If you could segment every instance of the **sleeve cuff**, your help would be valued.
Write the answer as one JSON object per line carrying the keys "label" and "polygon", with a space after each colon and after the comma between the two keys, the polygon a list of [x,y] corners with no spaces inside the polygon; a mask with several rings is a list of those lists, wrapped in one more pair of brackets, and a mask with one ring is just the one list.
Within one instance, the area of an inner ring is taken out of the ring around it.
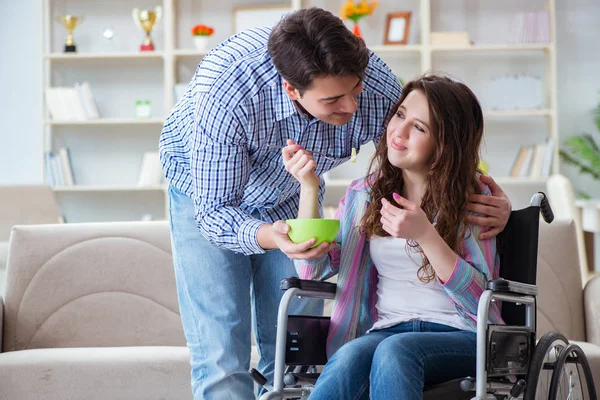
{"label": "sleeve cuff", "polygon": [[242,253],[246,255],[261,254],[265,253],[265,251],[258,243],[257,237],[257,233],[260,227],[266,224],[265,222],[255,219],[251,218],[241,223],[238,231],[238,235],[239,245],[242,251]]}
{"label": "sleeve cuff", "polygon": [[448,291],[454,293],[460,293],[464,290],[468,288],[473,280],[476,279],[476,273],[475,268],[465,261],[459,257],[457,257],[453,272],[450,277],[446,282],[442,282],[438,277],[438,280],[442,286]]}

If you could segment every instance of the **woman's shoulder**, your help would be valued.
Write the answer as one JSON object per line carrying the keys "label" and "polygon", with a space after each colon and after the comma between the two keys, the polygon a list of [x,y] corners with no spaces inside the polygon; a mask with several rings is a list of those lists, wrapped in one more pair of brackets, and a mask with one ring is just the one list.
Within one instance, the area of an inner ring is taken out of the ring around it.
{"label": "woman's shoulder", "polygon": [[368,176],[362,177],[352,181],[349,186],[348,189],[349,191],[360,192],[367,192],[372,178],[372,174]]}

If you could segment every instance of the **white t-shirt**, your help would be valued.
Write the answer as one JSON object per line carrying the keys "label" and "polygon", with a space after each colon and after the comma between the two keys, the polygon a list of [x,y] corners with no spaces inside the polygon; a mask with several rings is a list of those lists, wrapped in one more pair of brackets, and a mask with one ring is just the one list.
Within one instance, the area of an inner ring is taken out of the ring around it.
{"label": "white t-shirt", "polygon": [[465,330],[471,329],[456,310],[444,289],[436,279],[425,284],[418,279],[417,272],[421,264],[421,255],[414,249],[408,246],[408,251],[412,255],[407,254],[407,244],[405,239],[373,236],[369,243],[371,256],[378,273],[377,304],[378,319],[371,329],[382,329],[415,319],[442,324]]}

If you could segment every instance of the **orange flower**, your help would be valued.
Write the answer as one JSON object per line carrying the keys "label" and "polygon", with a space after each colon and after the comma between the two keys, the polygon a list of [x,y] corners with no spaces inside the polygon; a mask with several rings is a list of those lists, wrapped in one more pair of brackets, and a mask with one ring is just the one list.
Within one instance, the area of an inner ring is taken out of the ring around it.
{"label": "orange flower", "polygon": [[346,4],[341,7],[340,16],[343,20],[349,19],[357,23],[359,19],[372,14],[374,10],[377,6],[378,2],[374,0],[366,1],[368,0],[361,0],[355,3],[353,0],[348,0]]}
{"label": "orange flower", "polygon": [[211,27],[206,25],[201,24],[193,27],[191,31],[192,35],[197,36],[211,36],[214,32],[214,28]]}

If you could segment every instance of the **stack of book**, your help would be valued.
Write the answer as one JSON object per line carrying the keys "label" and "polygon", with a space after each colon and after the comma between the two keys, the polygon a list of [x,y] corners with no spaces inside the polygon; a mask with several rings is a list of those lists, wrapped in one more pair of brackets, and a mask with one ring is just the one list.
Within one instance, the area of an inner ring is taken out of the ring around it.
{"label": "stack of book", "polygon": [[46,179],[49,184],[53,186],[73,186],[75,183],[70,154],[68,148],[60,148],[55,154],[50,151],[46,151],[45,156],[45,165]]}
{"label": "stack of book", "polygon": [[58,121],[81,121],[101,118],[88,81],[80,83],[76,83],[74,87],[55,87],[46,89],[45,93],[46,103],[52,119]]}
{"label": "stack of book", "polygon": [[552,138],[550,138],[542,143],[521,146],[516,156],[509,173],[511,177],[529,177],[533,178],[546,177],[550,175],[554,148],[554,142]]}

